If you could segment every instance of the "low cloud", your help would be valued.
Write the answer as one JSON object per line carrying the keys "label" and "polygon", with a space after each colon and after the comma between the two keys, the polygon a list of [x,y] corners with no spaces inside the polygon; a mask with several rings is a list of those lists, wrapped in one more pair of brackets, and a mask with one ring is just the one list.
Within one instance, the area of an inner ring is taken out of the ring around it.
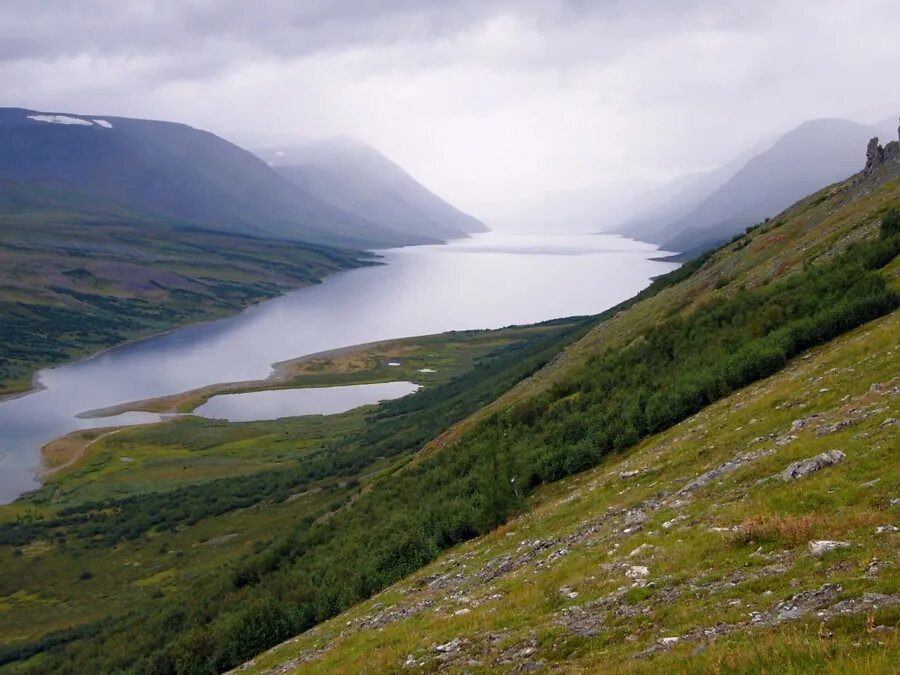
{"label": "low cloud", "polygon": [[439,1],[179,2],[13,2],[0,4],[0,92],[4,104],[51,110],[174,119],[205,128],[249,146],[339,134],[354,135],[379,147],[444,196],[493,223],[513,222],[543,192],[650,181],[726,161],[738,152],[810,118],[840,116],[870,123],[900,111],[894,80],[900,67],[900,15],[893,0],[740,3],[698,0],[682,2]]}

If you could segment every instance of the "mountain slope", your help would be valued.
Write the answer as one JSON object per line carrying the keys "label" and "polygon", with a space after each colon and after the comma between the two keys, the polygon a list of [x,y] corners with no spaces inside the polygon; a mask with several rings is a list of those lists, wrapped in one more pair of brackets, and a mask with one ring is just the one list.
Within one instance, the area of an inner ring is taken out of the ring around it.
{"label": "mountain slope", "polygon": [[[799,671],[815,671],[831,656],[859,671],[889,665],[899,652],[893,631],[900,602],[896,580],[879,561],[896,558],[898,542],[890,527],[890,499],[898,477],[895,453],[898,404],[897,295],[900,284],[900,224],[896,215],[878,225],[887,209],[900,207],[900,163],[877,175],[860,175],[801,201],[780,216],[688,268],[641,301],[628,303],[531,378],[426,447],[423,453],[330,522],[338,546],[365,570],[387,563],[389,528],[379,524],[379,500],[406,505],[401,560],[428,560],[428,541],[457,541],[482,533],[524,507],[539,509],[439,559],[435,565],[359,607],[245,665],[251,671],[353,672],[363,661],[371,668],[487,672],[539,668],[657,672],[672,659],[646,660],[675,647],[674,659],[690,658],[697,671],[716,666],[749,672],[789,662]],[[803,482],[776,477],[793,462],[843,447],[842,454],[825,456],[834,466]],[[849,308],[885,282],[894,288],[874,315]],[[890,313],[828,346],[805,351],[847,327],[884,311]],[[811,540],[844,539],[850,546],[820,558]],[[762,381],[715,398],[738,373]],[[697,355],[705,350],[718,365],[707,380]],[[369,523],[368,534],[338,534],[360,518]],[[295,566],[272,581],[305,583]],[[599,464],[599,470],[561,484],[553,481]],[[332,572],[352,586],[355,573],[344,564]],[[697,643],[719,639],[722,645],[690,656]],[[302,550],[291,565],[315,564],[316,555]],[[814,635],[835,635],[827,650]],[[844,282],[849,295],[829,297]],[[760,650],[757,629],[769,640]],[[527,489],[545,483],[528,499]]]}
{"label": "mountain slope", "polygon": [[[0,395],[28,390],[35,370],[193,322],[218,318],[236,313],[250,304],[317,282],[330,273],[373,263],[360,253],[290,241],[265,239],[230,233],[172,226],[143,214],[115,208],[111,203],[86,198],[77,205],[92,216],[74,214],[70,194],[40,192],[43,211],[30,212],[0,207]],[[19,193],[19,199],[30,199],[34,193]]]}
{"label": "mountain slope", "polygon": [[346,137],[339,137],[301,146],[263,150],[257,153],[281,174],[309,193],[328,203],[365,218],[408,234],[446,239],[457,238],[487,229],[482,223],[447,203],[419,183],[399,166],[371,147]]}
{"label": "mountain slope", "polygon": [[742,156],[712,171],[679,178],[655,192],[645,196],[643,205],[636,207],[638,215],[614,229],[622,234],[659,244],[668,251],[700,251],[727,240],[744,229],[778,213],[802,197],[840,180],[857,170],[863,160],[866,142],[875,135],[890,140],[896,137],[895,129],[886,136],[884,132],[894,126],[885,121],[871,126],[839,119],[821,119],[805,123],[785,134],[767,149],[749,156]]}
{"label": "mountain slope", "polygon": [[860,165],[866,141],[877,134],[877,129],[845,120],[830,119],[807,122],[786,134],[771,148],[753,158],[728,181],[689,213],[668,228],[670,237],[663,246],[669,250],[685,251],[722,242],[749,226],[775,215],[801,197],[843,179]]}
{"label": "mountain slope", "polygon": [[[359,248],[429,242],[433,239],[388,228],[347,212],[321,200],[277,174],[254,155],[214,135],[181,124],[123,118],[47,113],[15,108],[0,109],[0,193],[28,212],[46,207],[41,194],[49,190],[66,196],[74,204],[87,200],[111,204],[183,224],[199,225],[224,231]],[[94,213],[95,204],[80,213]]]}
{"label": "mountain slope", "polygon": [[[529,510],[488,535],[456,547],[425,568],[343,614],[255,658],[238,671],[250,673],[459,672],[602,672],[613,673],[706,672],[890,673],[900,656],[900,591],[894,571],[900,543],[890,524],[896,523],[897,507],[890,506],[900,473],[896,459],[900,394],[900,353],[892,336],[900,329],[900,312],[895,312],[797,360],[780,373],[727,398],[593,470],[541,489],[529,503]],[[846,459],[796,480],[783,480],[778,476],[793,463],[840,449]],[[818,557],[808,552],[809,540],[844,540],[851,546]]]}
{"label": "mountain slope", "polygon": [[726,164],[711,170],[680,176],[665,184],[634,199],[634,207],[630,218],[615,227],[613,231],[642,241],[661,243],[668,238],[667,232],[672,222],[683,218],[739,171],[750,158],[743,155]]}

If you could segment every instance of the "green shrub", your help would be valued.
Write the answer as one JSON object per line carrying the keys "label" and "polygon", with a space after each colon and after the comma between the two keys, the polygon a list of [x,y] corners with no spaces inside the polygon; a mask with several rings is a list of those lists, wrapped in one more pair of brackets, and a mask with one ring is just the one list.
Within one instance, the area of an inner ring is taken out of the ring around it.
{"label": "green shrub", "polygon": [[880,232],[882,239],[888,239],[900,235],[900,209],[896,208],[892,208],[882,217]]}

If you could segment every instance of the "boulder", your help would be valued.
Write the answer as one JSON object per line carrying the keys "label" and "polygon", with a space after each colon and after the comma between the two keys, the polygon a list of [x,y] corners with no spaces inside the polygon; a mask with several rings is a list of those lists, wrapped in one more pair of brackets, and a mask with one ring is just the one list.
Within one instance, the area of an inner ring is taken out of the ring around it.
{"label": "boulder", "polygon": [[789,481],[798,479],[832,465],[842,462],[846,457],[845,453],[839,450],[831,450],[809,458],[792,463],[779,474],[779,478],[785,481]]}
{"label": "boulder", "polygon": [[808,550],[812,556],[819,557],[836,550],[850,548],[850,544],[848,542],[828,540],[815,540],[808,543]]}
{"label": "boulder", "polygon": [[626,573],[626,577],[633,579],[643,579],[649,576],[649,571],[648,567],[644,566],[630,566]]}

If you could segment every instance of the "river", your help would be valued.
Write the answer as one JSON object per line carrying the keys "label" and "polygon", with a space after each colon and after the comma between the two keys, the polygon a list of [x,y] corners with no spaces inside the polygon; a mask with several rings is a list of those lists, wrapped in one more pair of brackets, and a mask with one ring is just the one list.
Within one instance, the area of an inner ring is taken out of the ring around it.
{"label": "river", "polygon": [[133,413],[106,419],[77,419],[77,413],[131,401],[172,394],[214,383],[266,378],[273,363],[304,355],[372,341],[462,329],[495,328],[575,315],[596,314],[642,290],[652,278],[677,266],[649,259],[661,254],[654,246],[611,235],[536,235],[489,232],[440,246],[424,246],[380,251],[386,265],[356,269],[331,276],[323,282],[256,305],[230,318],[188,327],[110,350],[84,360],[43,370],[37,377],[43,388],[23,397],[0,401],[0,503],[7,503],[39,484],[34,476],[40,462],[39,448],[51,439],[80,428],[138,423],[157,419],[156,415]]}

